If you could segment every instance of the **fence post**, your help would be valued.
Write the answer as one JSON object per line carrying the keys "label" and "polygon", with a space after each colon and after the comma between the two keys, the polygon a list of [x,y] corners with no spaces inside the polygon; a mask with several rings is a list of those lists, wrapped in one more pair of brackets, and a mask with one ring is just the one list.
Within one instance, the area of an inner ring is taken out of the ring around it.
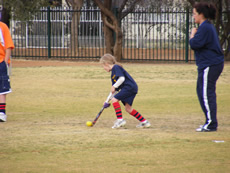
{"label": "fence post", "polygon": [[186,11],[186,45],[185,50],[186,52],[185,57],[185,61],[188,62],[188,60],[189,52],[188,54],[189,48],[189,9],[187,6]]}
{"label": "fence post", "polygon": [[51,26],[50,11],[50,6],[48,6],[47,9],[47,14],[48,12],[47,16],[48,26],[47,24],[48,29],[47,27],[48,35],[48,58],[51,58]]}

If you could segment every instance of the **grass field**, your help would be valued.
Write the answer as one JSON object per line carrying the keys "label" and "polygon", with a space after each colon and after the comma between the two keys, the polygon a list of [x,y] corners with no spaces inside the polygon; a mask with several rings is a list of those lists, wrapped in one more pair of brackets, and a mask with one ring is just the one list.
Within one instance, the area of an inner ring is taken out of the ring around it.
{"label": "grass field", "polygon": [[[72,173],[90,173],[138,173],[147,172],[184,173],[188,172],[199,173],[203,172],[216,173],[228,173],[230,168],[230,64],[226,63],[224,71],[217,84],[218,113],[219,127],[218,132],[204,133],[198,133],[194,130],[204,122],[204,116],[199,105],[195,90],[197,73],[195,64],[122,64],[134,78],[139,86],[139,92],[135,100],[133,107],[151,122],[152,126],[148,129],[136,129],[137,120],[126,113],[122,107],[124,117],[128,123],[125,128],[115,130],[111,128],[115,119],[115,114],[112,107],[105,110],[94,127],[86,127],[85,122],[93,120],[101,108],[111,88],[110,75],[98,63],[82,63],[74,62],[66,64],[65,62],[57,62],[55,66],[50,65],[14,67],[11,79],[11,84],[13,91],[7,98],[7,108],[8,122],[0,124],[0,173],[61,173],[65,172]],[[226,141],[218,144],[214,141]]]}

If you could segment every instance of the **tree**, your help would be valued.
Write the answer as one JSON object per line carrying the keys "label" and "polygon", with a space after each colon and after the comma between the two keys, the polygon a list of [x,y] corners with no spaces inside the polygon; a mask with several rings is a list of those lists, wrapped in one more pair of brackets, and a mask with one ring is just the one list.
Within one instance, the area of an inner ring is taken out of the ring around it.
{"label": "tree", "polygon": [[5,23],[9,28],[10,26],[10,14],[9,10],[3,7],[1,13],[1,21]]}
{"label": "tree", "polygon": [[[38,12],[41,7],[51,6],[53,5],[55,6],[60,5],[60,0],[16,0],[2,0],[3,11],[2,12],[2,21],[8,25],[9,26],[11,15],[14,15],[14,19],[17,20],[24,21],[28,21],[32,19],[34,15]],[[13,13],[10,12],[14,11],[13,12]]]}
{"label": "tree", "polygon": [[83,1],[85,0],[66,0],[67,4],[72,6],[72,11],[73,9],[72,15],[71,32],[71,47],[70,45],[71,55],[73,56],[77,56],[78,54],[78,32],[79,28],[78,28],[80,21],[80,9],[81,9],[83,5]]}
{"label": "tree", "polygon": [[[33,19],[34,15],[38,12],[41,7],[54,6],[60,6],[61,4],[61,0],[16,0],[18,1],[12,0],[3,0],[3,7],[2,20],[3,18],[5,23],[9,24],[10,19],[12,14],[11,11],[13,10],[14,19],[22,21],[28,21],[32,19]],[[67,4],[71,5],[73,10],[71,28],[71,51],[72,56],[74,56],[78,55],[78,27],[80,18],[80,14],[79,10],[81,9],[84,0],[66,0]]]}
{"label": "tree", "polygon": [[[156,7],[169,4],[173,5],[178,2],[170,0],[164,0],[160,1],[156,0],[154,2],[150,0],[118,0],[120,1],[112,0],[93,0],[97,6],[101,9],[103,22],[104,22],[104,31],[106,46],[106,52],[115,55],[119,61],[122,57],[122,40],[121,21],[124,17],[132,11],[137,4],[144,5],[150,5]],[[229,35],[230,27],[230,0],[211,0],[215,4],[217,8],[217,17],[215,22],[216,28],[220,38],[221,45],[227,44],[227,48],[224,52],[226,60],[230,60],[230,33]],[[184,2],[185,6],[189,4],[193,6],[195,2],[200,0],[187,0],[188,4]],[[223,15],[225,15],[226,21],[223,21]],[[224,10],[226,13],[222,14]],[[116,36],[114,38],[114,31]],[[205,0],[209,2],[210,0]],[[116,12],[114,15],[114,10]]]}
{"label": "tree", "polygon": [[41,6],[45,6],[49,5],[48,1],[44,0],[16,0],[18,1],[12,0],[3,0],[3,7],[7,13],[3,13],[3,16],[1,17],[5,18],[6,21],[10,19],[12,14],[11,12],[13,9],[14,13],[14,18],[22,21],[26,21],[31,19],[35,13],[39,10]]}
{"label": "tree", "polygon": [[[142,0],[118,0],[120,1],[114,0],[104,0],[106,1],[98,0],[93,0],[95,3],[101,10],[102,15],[102,19],[104,23],[104,31],[106,48],[106,52],[112,54],[116,57],[118,61],[120,61],[122,57],[122,39],[123,37],[121,27],[121,20],[127,15],[131,12],[132,12],[135,7],[136,4]],[[114,38],[114,34],[115,32],[115,36]]]}
{"label": "tree", "polygon": [[[224,52],[225,56],[225,60],[230,60],[230,1],[228,0],[209,0],[206,2],[212,2],[216,5],[217,9],[217,14],[215,22],[216,29],[219,35],[220,41],[221,46],[223,46],[225,44],[227,44],[227,48]],[[188,0],[188,1],[192,6],[197,2],[199,2],[200,1],[192,0]],[[223,21],[223,16],[225,17],[225,21]],[[225,13],[227,14],[223,14],[223,11],[227,12]]]}

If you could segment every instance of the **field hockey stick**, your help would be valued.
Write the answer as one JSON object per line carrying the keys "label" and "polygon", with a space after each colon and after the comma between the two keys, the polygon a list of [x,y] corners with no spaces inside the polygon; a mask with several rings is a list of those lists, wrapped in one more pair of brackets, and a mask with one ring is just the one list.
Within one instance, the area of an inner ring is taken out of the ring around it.
{"label": "field hockey stick", "polygon": [[[93,122],[92,121],[92,126],[94,126],[94,125],[97,121],[105,108],[104,105],[103,106],[100,111],[97,115]],[[108,102],[117,94],[117,90],[115,93],[111,94],[111,96],[107,98],[108,99],[104,102],[110,103]]]}

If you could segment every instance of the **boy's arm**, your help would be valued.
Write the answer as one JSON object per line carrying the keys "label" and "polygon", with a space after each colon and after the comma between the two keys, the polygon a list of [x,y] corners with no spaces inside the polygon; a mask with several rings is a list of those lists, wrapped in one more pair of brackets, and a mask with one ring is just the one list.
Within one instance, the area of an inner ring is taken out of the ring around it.
{"label": "boy's arm", "polygon": [[8,48],[7,50],[6,48],[6,52],[4,60],[6,63],[7,65],[9,60],[10,59],[11,53],[11,48]]}
{"label": "boy's arm", "polygon": [[117,81],[113,86],[113,87],[117,88],[125,81],[125,77],[124,76],[120,76],[122,77],[119,77]]}

